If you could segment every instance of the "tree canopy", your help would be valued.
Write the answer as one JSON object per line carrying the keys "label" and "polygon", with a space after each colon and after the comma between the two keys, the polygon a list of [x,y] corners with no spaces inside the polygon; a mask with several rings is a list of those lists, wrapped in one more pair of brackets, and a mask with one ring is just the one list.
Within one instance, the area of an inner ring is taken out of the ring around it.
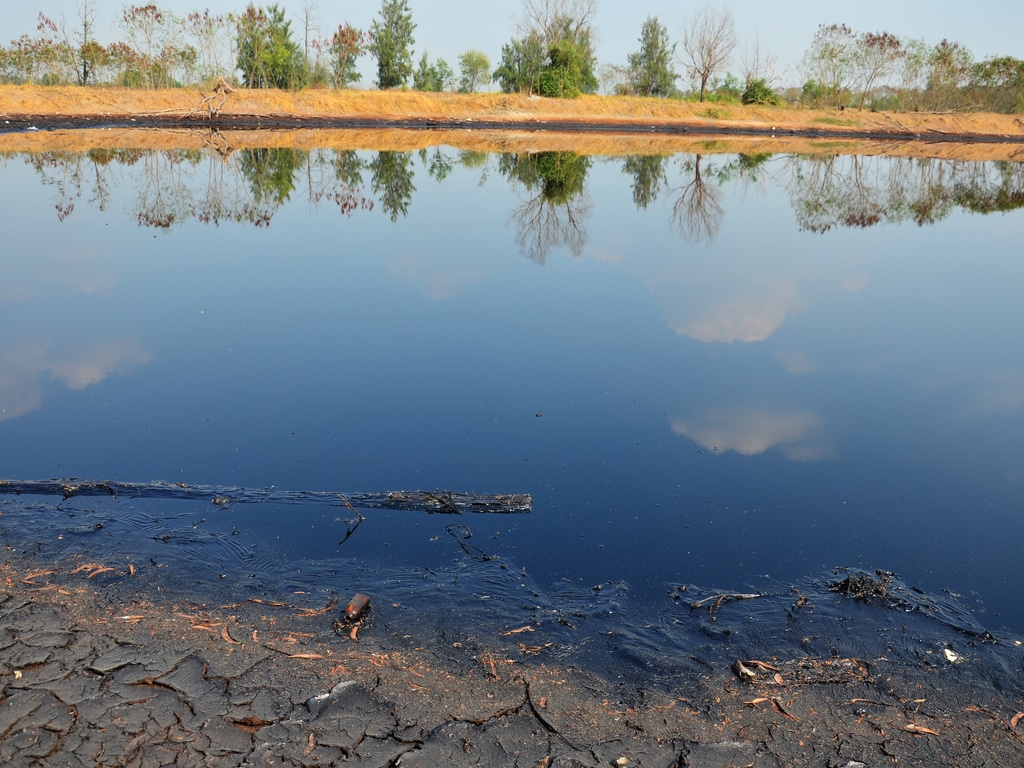
{"label": "tree canopy", "polygon": [[266,9],[250,4],[237,21],[237,65],[243,76],[243,81],[246,86],[254,88],[297,88],[306,84],[307,76],[305,58],[296,42],[292,39],[291,22],[285,19],[285,11],[276,4],[270,5]]}
{"label": "tree canopy", "polygon": [[676,90],[675,82],[678,76],[672,65],[675,54],[676,44],[670,44],[667,29],[658,21],[657,17],[651,16],[644,22],[639,40],[641,45],[640,51],[628,55],[629,75],[631,84],[635,93],[645,96],[672,96]]}
{"label": "tree canopy", "polygon": [[368,47],[372,55],[377,59],[378,67],[377,85],[380,89],[389,89],[399,87],[405,84],[413,73],[413,64],[411,47],[415,41],[413,35],[416,25],[413,21],[408,0],[382,0],[379,16],[373,23],[371,29],[372,39]]}

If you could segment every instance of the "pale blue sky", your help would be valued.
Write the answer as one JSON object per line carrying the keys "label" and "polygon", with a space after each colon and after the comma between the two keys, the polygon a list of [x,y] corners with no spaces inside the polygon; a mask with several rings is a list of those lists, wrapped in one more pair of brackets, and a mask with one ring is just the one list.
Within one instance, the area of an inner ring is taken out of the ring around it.
{"label": "pale blue sky", "polygon": [[[740,73],[742,51],[757,38],[762,49],[778,56],[777,85],[798,85],[801,81],[798,63],[820,24],[845,23],[857,32],[888,32],[903,38],[920,38],[933,45],[945,38],[965,45],[978,60],[993,55],[1009,55],[1024,59],[1024,3],[950,0],[859,0],[853,3],[804,0],[775,3],[764,0],[734,0],[729,3],[711,3],[710,7],[730,9],[734,18],[739,45],[730,70]],[[432,60],[442,56],[456,69],[458,54],[473,47],[484,51],[495,63],[502,47],[513,35],[522,10],[522,0],[409,0],[416,26],[414,47],[417,59],[425,49]],[[599,0],[596,21],[598,63],[625,64],[627,53],[637,50],[641,25],[649,15],[657,16],[676,40],[684,23],[708,4],[703,0],[634,0],[628,3]],[[345,20],[367,29],[380,9],[380,1],[342,2],[336,0],[278,0],[293,20],[293,28],[301,40],[303,10],[310,6],[324,36]],[[0,40],[5,44],[24,33],[34,34],[39,11],[57,20],[62,16],[70,26],[77,22],[77,0],[0,0]],[[164,0],[156,5],[180,15],[209,8],[212,13],[242,12],[247,0]],[[109,0],[97,0],[99,41],[108,42],[120,36],[116,23],[126,3]],[[367,57],[360,62],[367,82],[373,82],[373,62]],[[152,0],[135,0],[137,6]]]}

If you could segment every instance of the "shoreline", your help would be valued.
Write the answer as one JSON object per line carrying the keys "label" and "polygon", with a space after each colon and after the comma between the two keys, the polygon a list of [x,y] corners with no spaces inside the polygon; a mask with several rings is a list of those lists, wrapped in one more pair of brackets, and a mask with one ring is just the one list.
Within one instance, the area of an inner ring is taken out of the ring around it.
{"label": "shoreline", "polygon": [[[388,597],[354,630],[333,625],[350,594],[341,594],[314,609],[284,595],[203,604],[147,588],[145,572],[96,562],[48,563],[9,552],[0,565],[0,611],[4,627],[0,658],[5,729],[0,735],[0,756],[31,758],[35,765],[93,764],[103,758],[137,766],[154,760],[178,764],[237,765],[274,760],[287,764],[329,764],[349,760],[368,766],[501,765],[594,768],[610,765],[676,766],[817,764],[846,767],[897,762],[902,765],[1012,765],[1024,762],[1024,704],[1012,682],[1020,670],[1006,669],[1008,690],[994,684],[970,663],[898,662],[885,658],[795,657],[740,658],[659,687],[607,679],[546,653],[518,653],[469,634],[443,639],[405,634],[410,629],[390,625]],[[532,637],[510,631],[508,641]]]}

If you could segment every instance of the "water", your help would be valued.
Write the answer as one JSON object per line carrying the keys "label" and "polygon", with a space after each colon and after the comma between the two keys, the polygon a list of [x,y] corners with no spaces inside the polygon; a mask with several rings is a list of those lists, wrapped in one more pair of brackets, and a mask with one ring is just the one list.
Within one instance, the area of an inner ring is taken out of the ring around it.
{"label": "water", "polygon": [[37,553],[173,562],[182,586],[343,593],[369,582],[384,602],[404,606],[388,622],[417,622],[436,605],[457,606],[465,622],[538,620],[559,628],[591,621],[593,644],[605,628],[629,626],[629,655],[651,659],[667,643],[694,644],[682,631],[690,595],[754,591],[792,602],[793,589],[826,594],[832,568],[892,571],[931,599],[949,626],[1016,636],[1024,631],[1021,489],[1024,478],[1024,306],[1021,302],[1024,171],[1019,165],[875,157],[489,155],[443,147],[420,152],[245,150],[224,157],[212,151],[9,154],[1,160],[0,445],[5,478],[70,477],[342,492],[422,488],[533,494],[531,514],[452,517],[363,509],[364,522],[345,506],[8,497],[0,500],[8,546]]}

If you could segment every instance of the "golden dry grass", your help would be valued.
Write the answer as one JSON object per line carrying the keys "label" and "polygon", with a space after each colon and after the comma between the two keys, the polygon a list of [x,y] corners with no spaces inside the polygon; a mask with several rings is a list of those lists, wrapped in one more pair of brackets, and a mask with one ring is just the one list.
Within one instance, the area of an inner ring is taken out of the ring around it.
{"label": "golden dry grass", "polygon": [[[662,152],[759,152],[828,151],[986,159],[1020,160],[1024,155],[1024,122],[1017,116],[986,114],[883,113],[858,110],[833,111],[712,104],[645,98],[586,96],[572,101],[503,94],[443,94],[408,91],[341,91],[309,89],[298,92],[243,89],[230,95],[222,111],[225,115],[282,116],[316,119],[471,121],[513,123],[522,130],[468,131],[464,129],[427,131],[301,130],[283,132],[225,131],[230,147],[263,146],[319,147],[406,150],[441,144],[484,151],[570,150],[592,154],[626,154]],[[184,115],[200,106],[204,95],[197,89],[146,90],[105,88],[0,86],[0,118],[97,116],[138,117]],[[126,145],[159,148],[202,146],[204,139],[194,130],[159,129],[134,132],[59,131],[0,135],[0,151],[32,151]],[[822,139],[788,138],[787,131],[824,131],[871,135],[905,133],[941,141]],[[691,134],[617,134],[607,129],[640,125],[674,125],[687,128]],[[538,122],[602,126],[601,133],[532,131]],[[757,136],[693,136],[695,132],[740,128],[770,134]],[[988,141],[956,145],[949,140],[958,137],[985,137]]]}

